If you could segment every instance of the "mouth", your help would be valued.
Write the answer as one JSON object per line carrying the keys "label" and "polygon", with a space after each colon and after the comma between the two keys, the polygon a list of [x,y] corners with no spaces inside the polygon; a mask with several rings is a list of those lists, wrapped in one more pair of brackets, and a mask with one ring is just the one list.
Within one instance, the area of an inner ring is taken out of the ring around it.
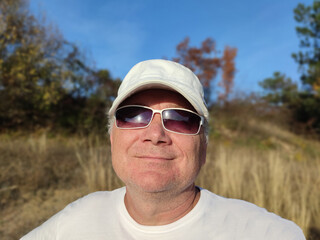
{"label": "mouth", "polygon": [[149,155],[142,155],[138,156],[135,156],[140,159],[152,160],[165,161],[169,161],[174,159],[173,157],[165,156]]}

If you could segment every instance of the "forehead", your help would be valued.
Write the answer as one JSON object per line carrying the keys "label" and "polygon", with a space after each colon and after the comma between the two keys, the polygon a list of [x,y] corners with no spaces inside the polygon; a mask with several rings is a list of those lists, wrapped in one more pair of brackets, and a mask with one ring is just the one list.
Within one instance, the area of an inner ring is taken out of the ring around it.
{"label": "forehead", "polygon": [[137,93],[136,93],[125,100],[121,105],[121,106],[126,105],[140,105],[151,106],[149,107],[156,105],[163,105],[163,107],[176,107],[189,109],[195,111],[193,107],[183,96],[176,92],[168,90],[160,89],[152,89],[148,90],[144,90]]}

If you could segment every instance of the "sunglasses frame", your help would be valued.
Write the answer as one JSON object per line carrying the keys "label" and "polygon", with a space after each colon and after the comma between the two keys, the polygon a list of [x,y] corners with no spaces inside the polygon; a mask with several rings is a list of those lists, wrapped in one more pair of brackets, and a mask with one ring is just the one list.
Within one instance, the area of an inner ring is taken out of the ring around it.
{"label": "sunglasses frame", "polygon": [[[195,112],[188,109],[182,108],[165,108],[161,110],[156,110],[146,106],[140,105],[124,105],[126,106],[119,107],[115,112],[114,116],[115,120],[115,124],[117,128],[122,129],[129,129],[127,130],[134,129],[140,129],[147,128],[151,123],[153,119],[155,114],[158,113],[160,114],[162,126],[165,130],[171,132],[184,135],[197,135],[200,131],[201,127],[204,123],[204,117]],[[196,133],[186,133],[178,132],[168,129],[164,126],[164,121],[162,116],[162,112],[167,110],[180,110],[192,113],[200,117],[200,120],[199,127]],[[138,107],[150,110],[152,111],[152,115],[149,122],[146,126],[140,127],[129,127],[127,128],[123,127],[119,127],[117,124],[116,115],[118,110],[125,108],[127,107]]]}

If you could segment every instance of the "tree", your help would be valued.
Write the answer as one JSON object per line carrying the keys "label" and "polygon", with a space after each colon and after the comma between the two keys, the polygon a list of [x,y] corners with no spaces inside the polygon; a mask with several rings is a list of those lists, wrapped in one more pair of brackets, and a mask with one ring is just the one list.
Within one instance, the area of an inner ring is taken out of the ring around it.
{"label": "tree", "polygon": [[121,83],[121,79],[113,79],[110,74],[108,70],[104,69],[102,69],[97,71],[94,74],[95,83],[93,88],[94,90],[94,96],[102,100],[103,100],[110,108],[113,101],[116,97],[117,95],[117,91]]}
{"label": "tree", "polygon": [[41,124],[45,124],[52,116],[51,107],[55,105],[67,94],[80,94],[89,82],[85,79],[89,77],[90,73],[84,63],[84,59],[76,46],[66,41],[56,29],[37,20],[28,10],[27,0],[1,0],[0,5],[0,126],[5,127],[16,126],[22,124],[34,125]]}
{"label": "tree", "polygon": [[296,84],[292,82],[292,80],[279,72],[274,72],[273,77],[267,78],[261,82],[259,82],[259,85],[263,88],[266,93],[264,97],[265,100],[273,105],[280,106],[286,106],[290,105],[294,103],[298,97],[298,89]]}
{"label": "tree", "polygon": [[294,10],[294,17],[298,24],[296,28],[297,33],[300,39],[300,43],[301,51],[292,55],[293,57],[299,65],[302,73],[301,79],[307,91],[313,94],[320,96],[320,0],[315,0],[311,6],[306,6],[303,4],[299,4]]}
{"label": "tree", "polygon": [[292,56],[299,65],[303,89],[298,89],[297,85],[293,83],[291,79],[286,77],[278,72],[274,73],[274,76],[266,79],[259,84],[267,93],[263,98],[273,105],[279,106],[284,110],[289,110],[292,119],[291,123],[295,128],[296,132],[302,129],[312,132],[320,133],[320,47],[320,0],[316,0],[309,6],[302,4],[298,4],[294,11],[294,17],[298,24],[296,31],[300,40],[300,46],[301,50],[297,53],[292,54]]}
{"label": "tree", "polygon": [[225,47],[223,56],[218,58],[218,53],[216,49],[215,41],[210,38],[208,38],[202,42],[201,47],[190,47],[189,44],[190,41],[189,38],[185,38],[182,42],[177,45],[176,49],[178,57],[172,59],[182,64],[191,69],[198,77],[202,84],[204,88],[206,102],[210,104],[210,98],[213,79],[217,76],[219,70],[222,70],[222,79],[219,85],[224,89],[224,93],[220,94],[219,98],[223,101],[227,101],[228,97],[232,90],[233,82],[235,71],[235,66],[234,59],[236,55],[237,49],[235,48]]}
{"label": "tree", "polygon": [[298,24],[296,31],[300,39],[300,45],[301,51],[297,53],[292,54],[293,57],[299,65],[301,72],[301,80],[304,87],[304,91],[299,92],[299,99],[292,107],[295,118],[297,121],[306,124],[307,128],[320,134],[320,0],[315,0],[309,7],[303,4],[299,4],[294,10],[294,17]]}
{"label": "tree", "polygon": [[226,46],[224,50],[224,53],[222,59],[222,80],[219,84],[224,90],[224,92],[220,94],[219,99],[223,101],[224,102],[226,102],[229,96],[232,91],[233,86],[233,82],[236,70],[235,67],[234,59],[235,59],[237,53],[237,49]]}
{"label": "tree", "polygon": [[77,126],[77,129],[81,129],[91,133],[93,129],[100,132],[106,131],[107,124],[106,113],[105,115],[106,109],[110,108],[113,101],[117,95],[117,91],[121,83],[120,79],[113,79],[110,74],[108,70],[104,69],[100,69],[102,70],[95,71],[92,76],[93,83],[91,89],[92,93],[85,100],[85,106],[83,107],[79,117],[75,119],[74,115],[69,117],[71,118],[73,117],[75,121],[78,121],[79,126]]}

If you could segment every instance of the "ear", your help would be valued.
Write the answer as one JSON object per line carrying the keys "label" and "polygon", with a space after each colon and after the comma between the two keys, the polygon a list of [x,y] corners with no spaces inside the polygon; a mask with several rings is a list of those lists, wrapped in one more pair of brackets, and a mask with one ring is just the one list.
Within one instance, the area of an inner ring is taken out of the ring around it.
{"label": "ear", "polygon": [[205,136],[202,136],[201,140],[200,153],[200,163],[202,167],[204,165],[206,161],[206,157],[207,149],[208,144]]}
{"label": "ear", "polygon": [[201,166],[203,166],[206,162],[206,157],[207,147],[207,143],[204,143],[202,148],[201,151],[202,151],[201,158]]}
{"label": "ear", "polygon": [[110,140],[110,144],[112,145],[113,141],[113,130],[111,129],[109,136]]}
{"label": "ear", "polygon": [[112,132],[114,131],[111,130],[109,134],[110,144],[110,148],[111,154],[112,156],[113,148],[113,136],[114,136]]}

